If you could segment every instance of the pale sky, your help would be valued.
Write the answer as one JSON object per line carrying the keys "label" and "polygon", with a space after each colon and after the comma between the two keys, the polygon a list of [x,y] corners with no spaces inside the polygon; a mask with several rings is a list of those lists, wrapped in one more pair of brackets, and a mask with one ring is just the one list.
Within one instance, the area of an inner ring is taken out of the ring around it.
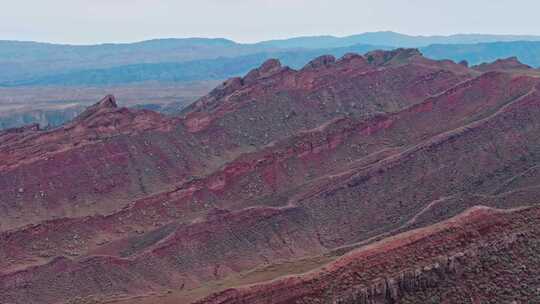
{"label": "pale sky", "polygon": [[154,38],[189,37],[224,37],[240,42],[250,42],[295,36],[327,34],[341,36],[371,31],[388,30],[417,35],[468,33],[519,34],[540,35],[540,0],[332,0],[113,0],[0,0],[0,40],[28,40],[80,44],[111,42],[131,42]]}

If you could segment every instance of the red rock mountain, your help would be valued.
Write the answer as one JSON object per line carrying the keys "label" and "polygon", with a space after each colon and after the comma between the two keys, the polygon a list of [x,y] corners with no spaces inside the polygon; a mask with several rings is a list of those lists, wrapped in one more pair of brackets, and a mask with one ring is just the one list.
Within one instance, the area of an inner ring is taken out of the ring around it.
{"label": "red rock mountain", "polygon": [[182,117],[166,117],[153,112],[118,108],[110,95],[69,123],[55,129],[41,130],[36,126],[5,131],[0,134],[0,296],[5,303],[297,303],[512,303],[534,303],[539,300],[540,282],[535,279],[540,257],[537,228],[540,215],[536,206],[540,201],[540,79],[512,59],[472,68],[449,61],[430,61],[416,50],[400,49],[393,51],[376,51],[363,55],[349,54],[339,59],[329,56],[318,57],[297,72],[271,59],[244,77],[230,79],[183,111]]}

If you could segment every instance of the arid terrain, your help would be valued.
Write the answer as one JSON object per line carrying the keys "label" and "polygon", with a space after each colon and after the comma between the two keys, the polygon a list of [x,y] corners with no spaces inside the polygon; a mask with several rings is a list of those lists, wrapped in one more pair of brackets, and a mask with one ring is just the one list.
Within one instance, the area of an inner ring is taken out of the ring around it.
{"label": "arid terrain", "polygon": [[179,112],[185,107],[200,97],[206,94],[220,82],[217,81],[202,81],[189,83],[168,83],[146,82],[142,83],[110,86],[43,86],[0,88],[0,130],[12,128],[35,123],[39,124],[42,128],[58,126],[74,118],[88,107],[107,94],[115,94],[119,104],[126,107],[151,109],[166,114],[174,114]]}
{"label": "arid terrain", "polygon": [[511,57],[475,66],[462,62],[429,59],[416,49],[374,50],[365,54],[348,53],[339,58],[329,55],[318,57],[299,69],[290,68],[271,58],[242,77],[229,78],[174,116],[150,110],[120,107],[115,96],[109,94],[58,127],[43,129],[37,124],[0,131],[0,304],[195,303],[199,304],[440,303],[540,303],[540,71]]}
{"label": "arid terrain", "polygon": [[[283,64],[295,69],[300,69],[313,59],[322,55],[331,55],[339,58],[348,53],[364,53],[375,50],[389,50],[401,47],[417,48],[429,59],[450,59],[464,64],[475,65],[515,56],[517,60],[536,68],[540,67],[540,36],[528,35],[481,35],[473,34],[442,36],[414,36],[385,31],[364,33],[344,37],[326,36],[295,37],[287,39],[262,41],[255,43],[241,43],[222,38],[187,38],[155,39],[131,43],[118,43],[83,45],[60,44],[23,41],[0,40],[0,130],[38,123],[42,128],[55,127],[72,119],[86,108],[107,94],[114,94],[120,106],[150,109],[166,114],[175,114],[208,92],[223,80],[245,74],[269,59],[278,59]],[[528,73],[538,74],[538,70],[529,70]]]}

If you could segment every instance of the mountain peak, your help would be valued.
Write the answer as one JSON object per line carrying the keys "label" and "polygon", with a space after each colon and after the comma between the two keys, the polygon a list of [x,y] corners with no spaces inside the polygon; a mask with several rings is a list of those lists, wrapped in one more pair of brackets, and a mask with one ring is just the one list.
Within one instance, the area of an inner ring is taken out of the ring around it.
{"label": "mountain peak", "polygon": [[322,55],[310,61],[302,70],[315,69],[322,67],[326,67],[331,65],[336,62],[336,58],[334,56],[330,55]]}
{"label": "mountain peak", "polygon": [[384,65],[390,63],[400,63],[405,62],[412,58],[422,56],[424,55],[417,49],[415,48],[400,48],[395,50],[387,51],[379,50],[370,52],[365,55],[369,63],[376,65]]}
{"label": "mountain peak", "polygon": [[259,79],[267,77],[279,72],[282,68],[281,62],[277,59],[267,59],[261,66],[250,71],[243,79],[245,83],[251,83]]}
{"label": "mountain peak", "polygon": [[118,107],[116,101],[116,100],[114,95],[108,94],[110,95],[107,95],[96,104],[98,108],[116,108]]}
{"label": "mountain peak", "polygon": [[472,68],[482,72],[494,71],[515,70],[528,70],[533,68],[528,65],[521,63],[518,58],[514,56],[506,58],[493,61],[495,62],[487,63],[483,63]]}
{"label": "mountain peak", "polygon": [[95,104],[89,107],[75,118],[72,122],[80,122],[88,120],[96,115],[96,114],[109,111],[118,108],[115,97],[112,95],[107,95]]}
{"label": "mountain peak", "polygon": [[259,72],[262,73],[271,73],[280,69],[281,67],[281,62],[277,59],[269,59],[263,63],[259,69]]}

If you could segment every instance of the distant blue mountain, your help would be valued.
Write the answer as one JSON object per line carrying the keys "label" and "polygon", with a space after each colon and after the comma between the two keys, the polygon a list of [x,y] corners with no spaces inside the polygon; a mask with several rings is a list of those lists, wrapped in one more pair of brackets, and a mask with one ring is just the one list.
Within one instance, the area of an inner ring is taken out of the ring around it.
{"label": "distant blue mountain", "polygon": [[489,43],[467,44],[445,45],[439,44],[426,47],[421,49],[425,56],[436,59],[451,59],[455,61],[467,60],[471,64],[478,64],[486,62],[491,62],[497,59],[506,58],[516,56],[521,62],[534,67],[540,67],[540,42],[530,41],[518,41],[516,42],[501,42]]}
{"label": "distant blue mountain", "polygon": [[491,61],[500,58],[515,56],[525,63],[536,67],[540,66],[540,36],[479,35],[475,34],[444,36],[412,36],[389,32],[375,32],[343,37],[323,36],[290,38],[292,39],[267,41],[254,44],[241,44],[225,39],[190,38],[186,39],[159,39],[127,44],[106,44],[81,46],[53,44],[32,42],[0,41],[0,86],[57,85],[104,85],[151,81],[188,81],[222,79],[242,74],[255,67],[268,58],[278,58],[285,64],[294,67],[300,67],[313,58],[325,54],[340,56],[347,52],[363,53],[375,49],[388,49],[398,47],[418,47],[426,56],[437,59],[452,59],[456,61],[466,60],[473,64]]}
{"label": "distant blue mountain", "polygon": [[328,49],[307,49],[277,52],[267,52],[230,58],[226,57],[212,59],[183,62],[153,63],[126,65],[101,69],[89,69],[29,78],[0,83],[3,87],[62,85],[74,86],[79,85],[112,85],[148,81],[171,82],[186,82],[204,80],[217,80],[242,75],[261,64],[269,58],[277,58],[284,64],[294,68],[300,68],[317,56],[329,54],[339,57],[349,52],[362,53],[377,49],[390,49],[392,47],[364,45],[356,45],[351,47]]}
{"label": "distant blue mountain", "polygon": [[473,34],[460,34],[448,36],[414,36],[397,33],[389,31],[384,31],[380,32],[373,32],[343,37],[327,36],[298,37],[289,39],[265,41],[258,44],[259,45],[282,48],[319,48],[344,47],[357,44],[380,45],[388,45],[396,47],[416,48],[423,47],[434,44],[467,44],[497,42],[522,41],[540,41],[540,36],[512,35],[495,35]]}
{"label": "distant blue mountain", "polygon": [[214,59],[220,57],[237,57],[271,50],[271,48],[254,45],[245,45],[224,39],[187,38],[189,39],[161,39],[125,44],[107,44],[80,46],[30,42],[8,41],[0,41],[0,82],[68,72],[85,69],[98,69],[135,64],[173,62],[182,62],[209,59]]}

